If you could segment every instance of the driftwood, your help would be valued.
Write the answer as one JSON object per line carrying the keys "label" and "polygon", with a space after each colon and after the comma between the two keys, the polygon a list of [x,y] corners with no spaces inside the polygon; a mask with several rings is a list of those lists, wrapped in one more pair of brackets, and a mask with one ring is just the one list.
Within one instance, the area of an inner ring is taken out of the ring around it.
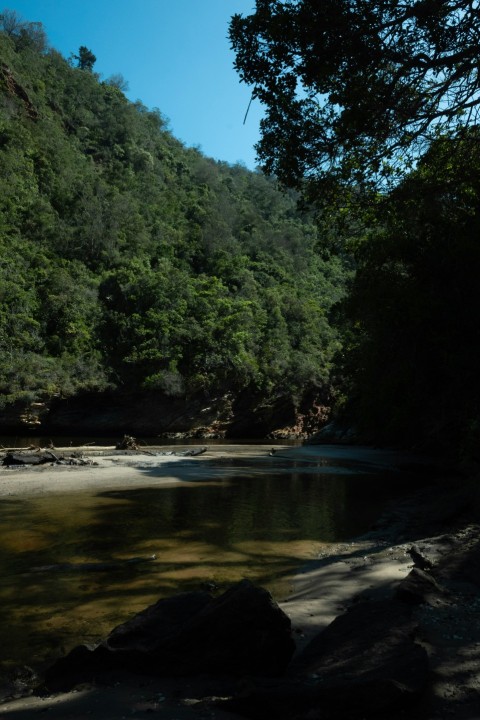
{"label": "driftwood", "polygon": [[[86,457],[74,452],[70,452],[65,455],[56,454],[51,449],[41,448],[31,446],[30,448],[8,449],[3,449],[6,453],[1,461],[1,464],[8,467],[17,466],[36,466],[44,464],[69,465],[96,465],[97,463],[89,457]],[[204,454],[208,449],[208,447],[192,448],[180,451],[152,452],[138,446],[135,439],[130,436],[125,436],[123,441],[117,444],[116,449],[122,449],[131,450],[156,457],[159,456],[195,457]],[[124,444],[125,442],[125,447],[119,447]]]}
{"label": "driftwood", "polygon": [[33,445],[29,445],[28,447],[6,447],[2,445],[0,447],[0,451],[7,453],[13,453],[17,452],[20,453],[24,453],[30,451],[40,452],[42,449],[37,446]]}
{"label": "driftwood", "polygon": [[116,449],[131,450],[139,450],[139,448],[136,439],[132,436],[124,435],[123,439],[116,444]]}
{"label": "driftwood", "polygon": [[56,463],[60,462],[59,458],[54,453],[49,450],[45,450],[37,453],[7,452],[6,456],[3,459],[2,464],[7,466],[16,465],[37,465],[55,462]]}
{"label": "driftwood", "polygon": [[24,452],[8,451],[2,461],[3,466],[36,466],[44,464],[69,465],[91,465],[96,463],[88,458],[84,458],[80,456],[73,454],[67,457],[62,456],[58,456],[50,450],[43,450],[37,449],[37,452]]}
{"label": "driftwood", "polygon": [[206,452],[208,449],[207,447],[187,449],[187,450],[176,452],[177,451],[161,452],[153,452],[149,451],[144,448],[139,446],[136,438],[128,435],[124,435],[124,438],[116,444],[115,449],[120,450],[131,450],[154,456],[160,455],[161,456],[172,456],[191,457],[200,455]]}
{"label": "driftwood", "polygon": [[173,455],[182,456],[197,456],[202,454],[204,453],[209,449],[206,447],[201,447],[203,448],[199,448],[183,451],[178,453],[174,452]]}

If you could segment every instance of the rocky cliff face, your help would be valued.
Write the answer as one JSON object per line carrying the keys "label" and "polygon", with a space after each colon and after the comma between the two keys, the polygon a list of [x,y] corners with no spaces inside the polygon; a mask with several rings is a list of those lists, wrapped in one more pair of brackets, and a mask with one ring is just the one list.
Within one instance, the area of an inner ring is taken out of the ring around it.
{"label": "rocky cliff face", "polygon": [[287,394],[268,399],[247,391],[236,396],[228,392],[212,397],[201,394],[189,397],[174,398],[157,393],[119,393],[85,394],[66,399],[57,398],[49,402],[33,404],[29,406],[12,406],[0,412],[0,432],[26,432],[103,435],[128,433],[137,436],[156,436],[170,438],[255,438],[292,439],[305,438],[319,430],[327,421],[329,410],[328,399],[315,392],[308,392],[299,401]]}

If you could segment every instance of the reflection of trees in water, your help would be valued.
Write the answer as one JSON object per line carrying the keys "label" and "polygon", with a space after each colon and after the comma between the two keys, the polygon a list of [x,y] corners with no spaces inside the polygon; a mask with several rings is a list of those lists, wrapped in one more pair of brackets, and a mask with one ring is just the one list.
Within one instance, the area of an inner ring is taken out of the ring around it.
{"label": "reflection of trees in water", "polygon": [[95,523],[100,547],[111,546],[111,538],[116,537],[122,546],[140,543],[147,538],[164,538],[182,534],[191,540],[204,541],[227,549],[237,542],[247,540],[268,540],[277,541],[297,539],[332,541],[338,539],[336,530],[345,531],[345,480],[340,477],[326,479],[319,476],[292,475],[288,478],[272,476],[264,479],[254,478],[240,478],[225,485],[168,488],[159,490],[147,489],[107,494],[111,497],[119,497],[129,501],[119,509],[115,506],[99,507]]}
{"label": "reflection of trees in water", "polygon": [[270,477],[261,482],[257,480],[243,480],[235,485],[233,501],[224,509],[229,513],[224,525],[230,543],[252,539],[257,540],[285,541],[303,539],[329,541],[334,539],[333,514],[341,511],[343,503],[344,486],[341,480],[334,486],[331,482],[316,476],[293,475],[287,480],[283,477]]}
{"label": "reflection of trees in water", "polygon": [[[245,540],[267,540],[279,542],[298,539],[327,542],[343,540],[366,529],[384,504],[397,493],[399,483],[393,484],[392,477],[359,475],[353,476],[310,474],[293,472],[289,475],[268,475],[261,477],[239,477],[224,484],[138,489],[100,493],[95,497],[72,496],[9,501],[5,500],[0,508],[0,569],[7,575],[27,570],[32,566],[83,560],[99,560],[136,555],[150,541],[179,538],[179,542],[200,541],[225,549]],[[26,533],[31,535],[29,542],[22,542]],[[405,479],[401,478],[401,487],[405,488]]]}

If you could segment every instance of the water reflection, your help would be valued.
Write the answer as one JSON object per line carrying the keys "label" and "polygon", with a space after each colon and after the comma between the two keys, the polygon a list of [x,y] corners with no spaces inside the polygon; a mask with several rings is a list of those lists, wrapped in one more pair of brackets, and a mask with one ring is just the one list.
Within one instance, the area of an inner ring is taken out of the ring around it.
{"label": "water reflection", "polygon": [[[23,499],[3,500],[0,510],[0,568],[2,579],[0,594],[4,617],[0,650],[0,660],[4,665],[26,662],[40,666],[81,641],[95,641],[120,622],[160,597],[185,589],[198,588],[203,579],[214,580],[220,587],[246,576],[271,589],[277,597],[287,593],[285,578],[299,562],[316,555],[322,544],[345,539],[366,530],[388,501],[405,489],[397,477],[344,470],[332,475],[310,462],[272,467],[250,467],[243,459],[240,465],[219,458],[213,467],[203,463],[203,481],[193,485]],[[118,564],[113,570],[86,569],[78,565],[154,555],[155,562]]]}

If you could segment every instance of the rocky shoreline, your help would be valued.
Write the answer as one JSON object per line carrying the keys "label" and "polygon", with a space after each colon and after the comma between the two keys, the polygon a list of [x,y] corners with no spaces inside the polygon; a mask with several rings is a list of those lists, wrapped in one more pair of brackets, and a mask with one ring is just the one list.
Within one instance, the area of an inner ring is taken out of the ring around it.
{"label": "rocky shoreline", "polygon": [[[310,719],[336,717],[429,720],[452,717],[471,720],[477,717],[480,704],[480,527],[477,523],[479,502],[476,487],[468,483],[462,488],[454,481],[417,494],[384,518],[376,529],[351,544],[337,546],[313,567],[307,568],[304,578],[297,579],[297,598],[308,588],[310,604],[307,610],[312,616],[321,617],[322,589],[343,585],[343,602],[325,616],[325,632],[317,636],[323,662],[317,664],[316,673],[325,678],[325,669],[334,674],[336,691],[350,694],[350,687],[364,682],[365,694],[356,697],[356,704],[341,711],[341,701],[330,708],[313,708],[304,716]],[[398,666],[385,656],[385,648],[392,639],[405,638],[405,634],[421,653],[410,657],[409,666],[415,673],[405,673],[404,658],[409,655],[408,647],[399,645]],[[349,671],[348,682],[339,682],[339,676]],[[325,646],[330,643],[330,656],[324,658]],[[329,625],[334,610],[341,611]],[[312,598],[312,588],[316,588],[317,596]],[[310,631],[306,640],[312,644]],[[371,675],[365,667],[370,663]],[[346,668],[351,658],[354,664]],[[405,613],[409,624],[405,627]],[[395,667],[399,674],[395,680]]]}

